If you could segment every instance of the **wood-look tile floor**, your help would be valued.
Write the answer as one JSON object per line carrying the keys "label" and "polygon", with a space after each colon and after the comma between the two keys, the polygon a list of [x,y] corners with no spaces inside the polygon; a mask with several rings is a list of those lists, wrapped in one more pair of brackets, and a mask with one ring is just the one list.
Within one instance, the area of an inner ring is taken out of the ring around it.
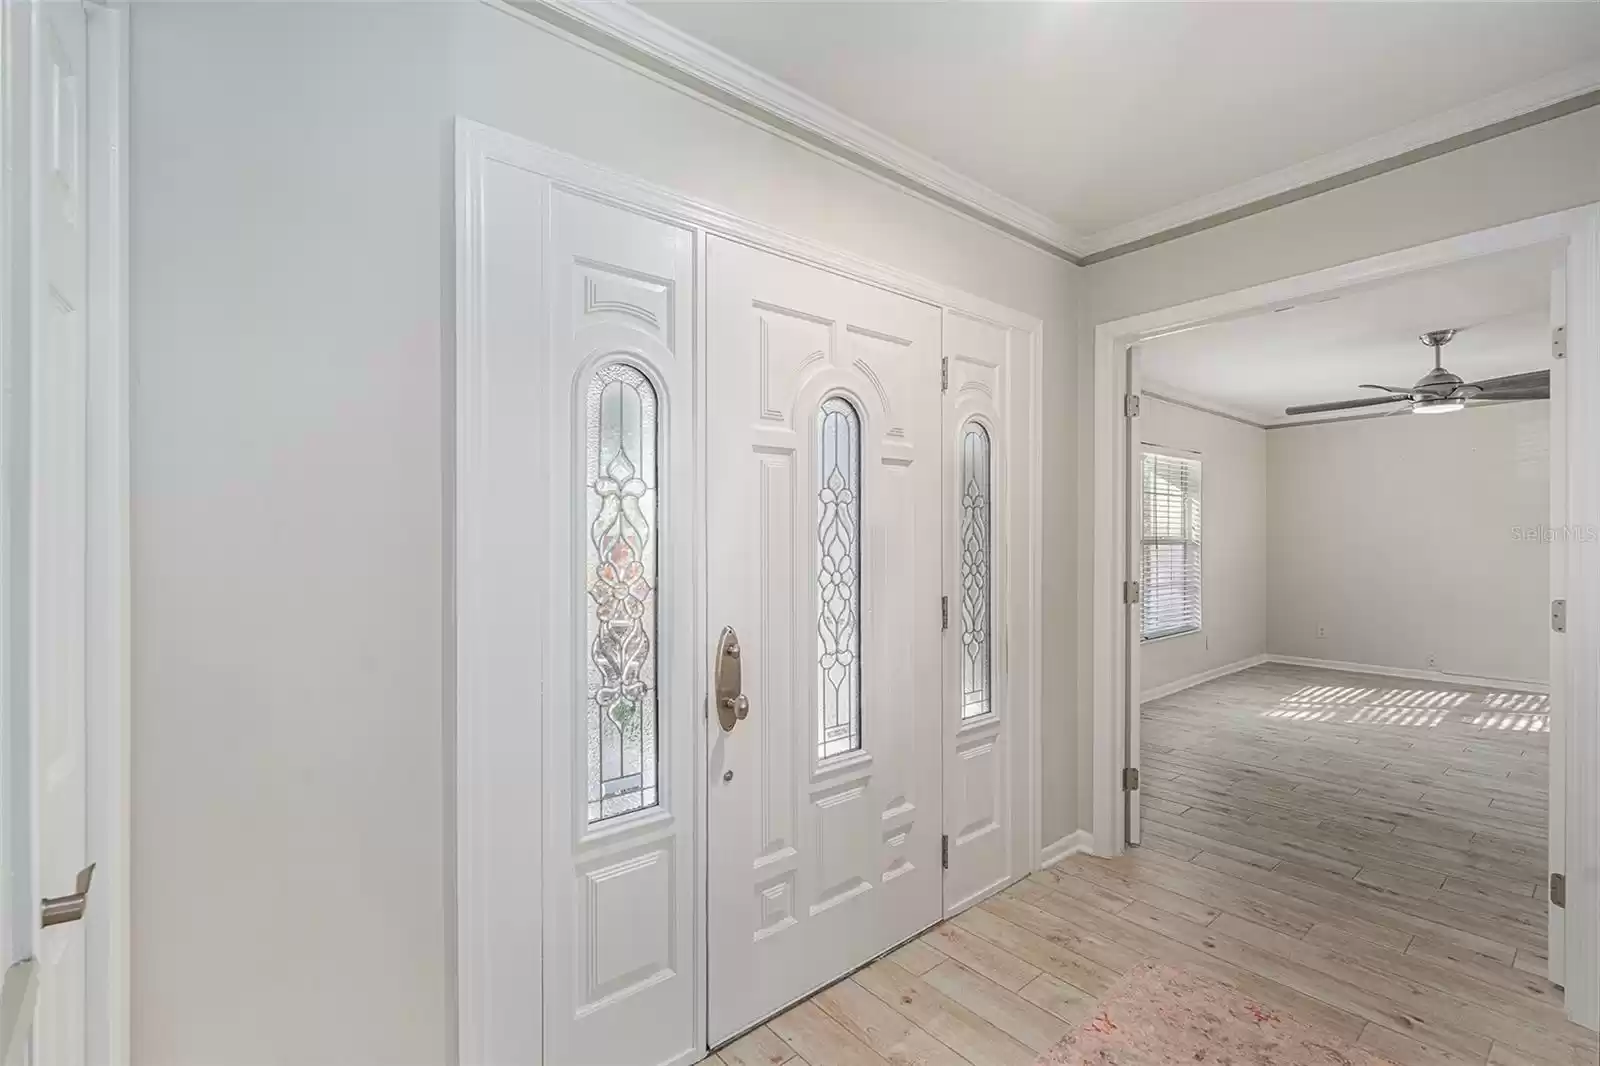
{"label": "wood-look tile floor", "polygon": [[1560,990],[1545,980],[1545,875],[1548,720],[1542,696],[1268,664],[1191,689],[1143,707],[1143,846],[1117,861],[1077,856],[1011,887],[780,1016],[706,1060],[713,1066],[1026,1065],[1083,1020],[1120,974],[1148,957],[1223,976],[1258,998],[1406,1066],[1444,1064],[1593,1066],[1600,1059],[1595,1034],[1565,1021]]}

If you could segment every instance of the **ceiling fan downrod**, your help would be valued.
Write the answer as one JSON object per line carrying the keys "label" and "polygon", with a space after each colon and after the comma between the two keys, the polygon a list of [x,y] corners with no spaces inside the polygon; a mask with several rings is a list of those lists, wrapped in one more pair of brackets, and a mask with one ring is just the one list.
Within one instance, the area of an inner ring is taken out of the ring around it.
{"label": "ceiling fan downrod", "polygon": [[1457,333],[1457,329],[1442,329],[1427,332],[1421,335],[1420,339],[1426,344],[1433,348],[1435,356],[1435,370],[1440,369],[1442,365],[1442,346],[1452,340]]}

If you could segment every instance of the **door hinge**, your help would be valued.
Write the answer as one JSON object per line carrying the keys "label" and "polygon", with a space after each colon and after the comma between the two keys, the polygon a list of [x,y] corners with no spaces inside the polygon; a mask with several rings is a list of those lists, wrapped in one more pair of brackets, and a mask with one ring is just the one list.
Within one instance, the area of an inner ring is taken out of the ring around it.
{"label": "door hinge", "polygon": [[947,595],[941,598],[941,630],[948,630],[949,626],[949,600]]}
{"label": "door hinge", "polygon": [[941,358],[941,392],[948,391],[948,357]]}
{"label": "door hinge", "polygon": [[1566,341],[1566,326],[1558,326],[1553,329],[1552,342],[1552,353],[1554,359],[1565,359],[1567,354]]}
{"label": "door hinge", "polygon": [[1137,768],[1129,767],[1124,769],[1122,777],[1122,785],[1124,791],[1139,791],[1139,771]]}
{"label": "door hinge", "polygon": [[1123,583],[1123,599],[1125,604],[1137,604],[1141,602],[1141,586],[1139,581],[1128,580]]}
{"label": "door hinge", "polygon": [[1553,872],[1550,876],[1549,895],[1550,903],[1565,910],[1566,902],[1565,879],[1563,874]]}
{"label": "door hinge", "polygon": [[1137,394],[1125,394],[1125,401],[1124,405],[1125,413],[1125,417],[1130,418],[1137,417],[1140,412],[1140,396]]}
{"label": "door hinge", "polygon": [[941,857],[942,869],[949,869],[949,838],[947,834],[941,837]]}
{"label": "door hinge", "polygon": [[1554,632],[1565,633],[1566,629],[1567,604],[1565,599],[1556,599],[1551,601],[1551,627]]}

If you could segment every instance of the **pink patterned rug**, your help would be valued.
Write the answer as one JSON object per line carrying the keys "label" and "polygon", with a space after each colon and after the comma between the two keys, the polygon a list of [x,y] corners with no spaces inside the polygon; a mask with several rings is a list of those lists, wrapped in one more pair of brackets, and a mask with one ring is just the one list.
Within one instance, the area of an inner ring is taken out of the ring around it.
{"label": "pink patterned rug", "polygon": [[1169,1066],[1174,1063],[1203,1063],[1215,1066],[1393,1066],[1386,1060],[1329,1033],[1261,1005],[1224,982],[1170,966],[1146,963],[1129,972],[1098,1004],[1095,1016],[1044,1054],[1037,1066]]}

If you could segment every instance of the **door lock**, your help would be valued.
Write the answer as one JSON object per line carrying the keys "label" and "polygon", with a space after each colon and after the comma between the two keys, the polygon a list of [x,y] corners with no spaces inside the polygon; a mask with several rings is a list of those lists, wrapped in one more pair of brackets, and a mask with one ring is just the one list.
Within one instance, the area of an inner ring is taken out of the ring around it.
{"label": "door lock", "polygon": [[726,732],[732,730],[738,722],[745,719],[749,712],[749,701],[742,691],[742,674],[741,651],[736,632],[730,625],[723,629],[718,644],[714,682],[714,697],[721,727]]}

